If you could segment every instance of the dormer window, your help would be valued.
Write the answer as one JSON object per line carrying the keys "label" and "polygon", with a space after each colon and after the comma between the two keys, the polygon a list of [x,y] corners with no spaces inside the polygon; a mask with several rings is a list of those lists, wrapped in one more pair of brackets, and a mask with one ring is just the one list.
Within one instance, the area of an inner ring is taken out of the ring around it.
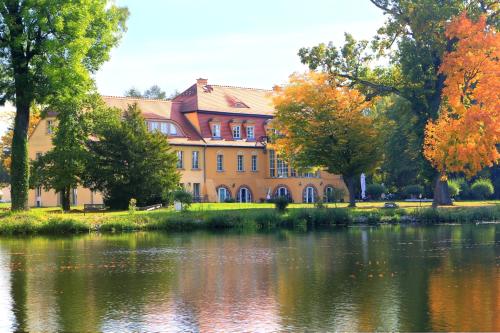
{"label": "dormer window", "polygon": [[246,127],[246,131],[247,139],[250,140],[254,140],[255,138],[255,127],[253,126],[248,126]]}
{"label": "dormer window", "polygon": [[176,125],[170,122],[168,122],[162,121],[164,122],[156,121],[148,121],[148,125],[150,133],[151,132],[160,132],[165,135],[169,135],[173,136],[178,135],[179,131]]}
{"label": "dormer window", "polygon": [[212,136],[212,138],[219,139],[221,138],[221,120],[218,118],[213,118],[209,120],[209,124]]}
{"label": "dormer window", "polygon": [[239,125],[236,125],[232,126],[233,139],[241,139],[241,126]]}
{"label": "dormer window", "polygon": [[220,123],[216,123],[212,124],[212,136],[215,138],[220,138],[221,136],[221,127]]}

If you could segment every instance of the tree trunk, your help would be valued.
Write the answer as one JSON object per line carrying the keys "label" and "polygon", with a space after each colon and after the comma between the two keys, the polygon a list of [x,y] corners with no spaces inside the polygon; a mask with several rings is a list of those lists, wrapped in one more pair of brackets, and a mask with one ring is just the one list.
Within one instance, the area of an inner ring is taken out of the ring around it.
{"label": "tree trunk", "polygon": [[71,189],[68,187],[63,190],[62,195],[61,202],[63,211],[65,212],[69,212],[71,208],[70,205],[70,199]]}
{"label": "tree trunk", "polygon": [[29,118],[30,110],[29,103],[18,99],[16,102],[16,112],[13,135],[11,155],[11,190],[12,210],[16,211],[28,209],[29,174],[28,143],[28,136]]}
{"label": "tree trunk", "polygon": [[452,205],[451,197],[449,191],[447,180],[443,180],[442,176],[440,175],[436,176],[435,185],[433,203],[433,207],[435,207],[443,205]]}
{"label": "tree trunk", "polygon": [[346,176],[342,177],[344,178],[348,191],[349,197],[349,207],[356,207],[355,195],[355,191],[356,177],[352,176]]}

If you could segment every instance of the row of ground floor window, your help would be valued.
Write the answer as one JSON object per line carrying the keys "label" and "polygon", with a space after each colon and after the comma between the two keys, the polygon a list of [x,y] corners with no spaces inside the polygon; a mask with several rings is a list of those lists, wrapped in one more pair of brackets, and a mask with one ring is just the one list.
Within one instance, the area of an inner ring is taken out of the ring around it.
{"label": "row of ground floor window", "polygon": [[[287,185],[278,185],[273,191],[269,190],[266,196],[265,200],[269,200],[278,197],[286,197],[292,202],[314,203],[319,201],[328,202],[333,202],[335,188],[332,186],[325,186],[321,194],[315,186],[311,184],[304,187],[300,197],[297,197],[297,193],[294,195]],[[245,185],[241,186],[233,192],[231,190],[228,186],[220,185],[216,189],[218,202],[223,202],[234,201],[242,203],[247,203],[260,201],[264,198],[255,198],[250,187]],[[194,194],[196,198],[196,193],[194,193]]]}
{"label": "row of ground floor window", "polygon": [[[293,193],[288,186],[283,184],[277,186],[273,189],[269,188],[264,198],[263,196],[258,197],[254,195],[254,192],[250,186],[243,185],[237,188],[233,188],[225,185],[218,185],[216,188],[216,202],[226,202],[233,201],[241,203],[246,203],[263,201],[278,197],[286,197],[292,202],[314,203],[320,200],[324,202],[333,202],[333,193],[338,190],[330,185],[326,185],[321,192],[314,184],[307,185],[298,193]],[[30,199],[35,207],[50,206],[60,205],[61,200],[59,194],[52,191],[43,191],[40,187],[30,192],[34,196]],[[84,188],[73,189],[71,196],[71,205],[77,205],[102,203],[102,198],[100,193],[94,192]],[[193,183],[189,191],[193,194],[194,200],[198,202],[205,201],[209,201],[207,196],[201,195],[201,184],[197,183]]]}

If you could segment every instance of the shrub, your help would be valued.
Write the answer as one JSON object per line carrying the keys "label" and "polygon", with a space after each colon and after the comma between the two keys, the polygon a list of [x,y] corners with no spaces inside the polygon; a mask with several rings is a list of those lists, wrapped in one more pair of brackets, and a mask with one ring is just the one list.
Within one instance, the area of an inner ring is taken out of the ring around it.
{"label": "shrub", "polygon": [[230,198],[227,198],[223,201],[226,203],[234,203],[237,201],[233,198],[229,197]]}
{"label": "shrub", "polygon": [[324,202],[321,200],[317,200],[314,204],[315,208],[320,209],[325,208]]}
{"label": "shrub", "polygon": [[179,190],[174,191],[172,196],[174,200],[180,202],[182,205],[182,209],[185,210],[189,208],[193,201],[193,195],[189,192],[183,189],[179,189]]}
{"label": "shrub", "polygon": [[232,228],[241,227],[244,225],[244,220],[242,216],[238,214],[230,213],[224,213],[220,214],[217,214],[209,216],[206,221],[207,225],[209,229],[228,229]]}
{"label": "shrub", "polygon": [[366,189],[366,194],[372,198],[376,200],[380,199],[381,195],[385,193],[386,191],[385,187],[383,185],[374,183],[375,184],[369,184]]}
{"label": "shrub", "polygon": [[284,212],[285,211],[289,204],[289,200],[287,197],[283,196],[279,196],[275,198],[274,198],[273,202],[274,200],[275,209],[280,212]]}
{"label": "shrub", "polygon": [[403,187],[402,192],[405,197],[410,198],[415,198],[417,197],[424,192],[424,187],[420,185],[410,185]]}
{"label": "shrub", "polygon": [[346,192],[344,189],[340,188],[333,188],[333,193],[328,193],[326,197],[325,198],[326,202],[332,203],[342,202],[345,196]]}
{"label": "shrub", "polygon": [[278,227],[281,223],[281,216],[274,211],[263,211],[265,212],[258,213],[254,218],[257,228],[265,230],[272,229]]}
{"label": "shrub", "polygon": [[134,214],[136,210],[136,208],[137,200],[135,198],[131,198],[129,202],[129,206],[128,209],[130,214]]}
{"label": "shrub", "polygon": [[470,199],[473,197],[471,191],[470,187],[467,181],[463,178],[458,178],[451,181],[455,182],[459,187],[459,192],[458,197],[463,200],[466,199]]}
{"label": "shrub", "polygon": [[482,200],[489,198],[494,192],[494,188],[492,183],[490,179],[478,179],[473,183],[471,187],[471,191],[475,199]]}
{"label": "shrub", "polygon": [[457,197],[460,193],[460,184],[459,180],[455,180],[451,179],[447,181],[449,182],[448,183],[449,193],[451,197]]}

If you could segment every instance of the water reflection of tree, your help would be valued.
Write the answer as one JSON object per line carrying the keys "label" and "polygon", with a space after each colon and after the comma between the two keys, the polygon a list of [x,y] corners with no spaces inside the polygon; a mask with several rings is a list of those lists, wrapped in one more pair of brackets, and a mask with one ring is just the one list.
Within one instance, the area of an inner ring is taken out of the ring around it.
{"label": "water reflection of tree", "polygon": [[[168,245],[170,238],[165,235],[152,234],[126,234],[118,236],[94,236],[58,239],[33,238],[28,240],[10,242],[10,251],[15,252],[24,252],[24,256],[16,256],[14,266],[19,268],[12,271],[12,294],[15,304],[16,320],[20,331],[102,331],[104,322],[110,319],[117,319],[122,322],[134,323],[133,314],[144,314],[151,302],[158,302],[167,298],[171,283],[175,276],[177,262],[161,256],[157,262],[138,257],[135,249],[154,247],[157,244]],[[34,316],[42,308],[46,309],[45,316]],[[139,319],[136,325],[142,325]],[[50,322],[56,318],[58,322]],[[48,314],[53,309],[54,313]]]}

